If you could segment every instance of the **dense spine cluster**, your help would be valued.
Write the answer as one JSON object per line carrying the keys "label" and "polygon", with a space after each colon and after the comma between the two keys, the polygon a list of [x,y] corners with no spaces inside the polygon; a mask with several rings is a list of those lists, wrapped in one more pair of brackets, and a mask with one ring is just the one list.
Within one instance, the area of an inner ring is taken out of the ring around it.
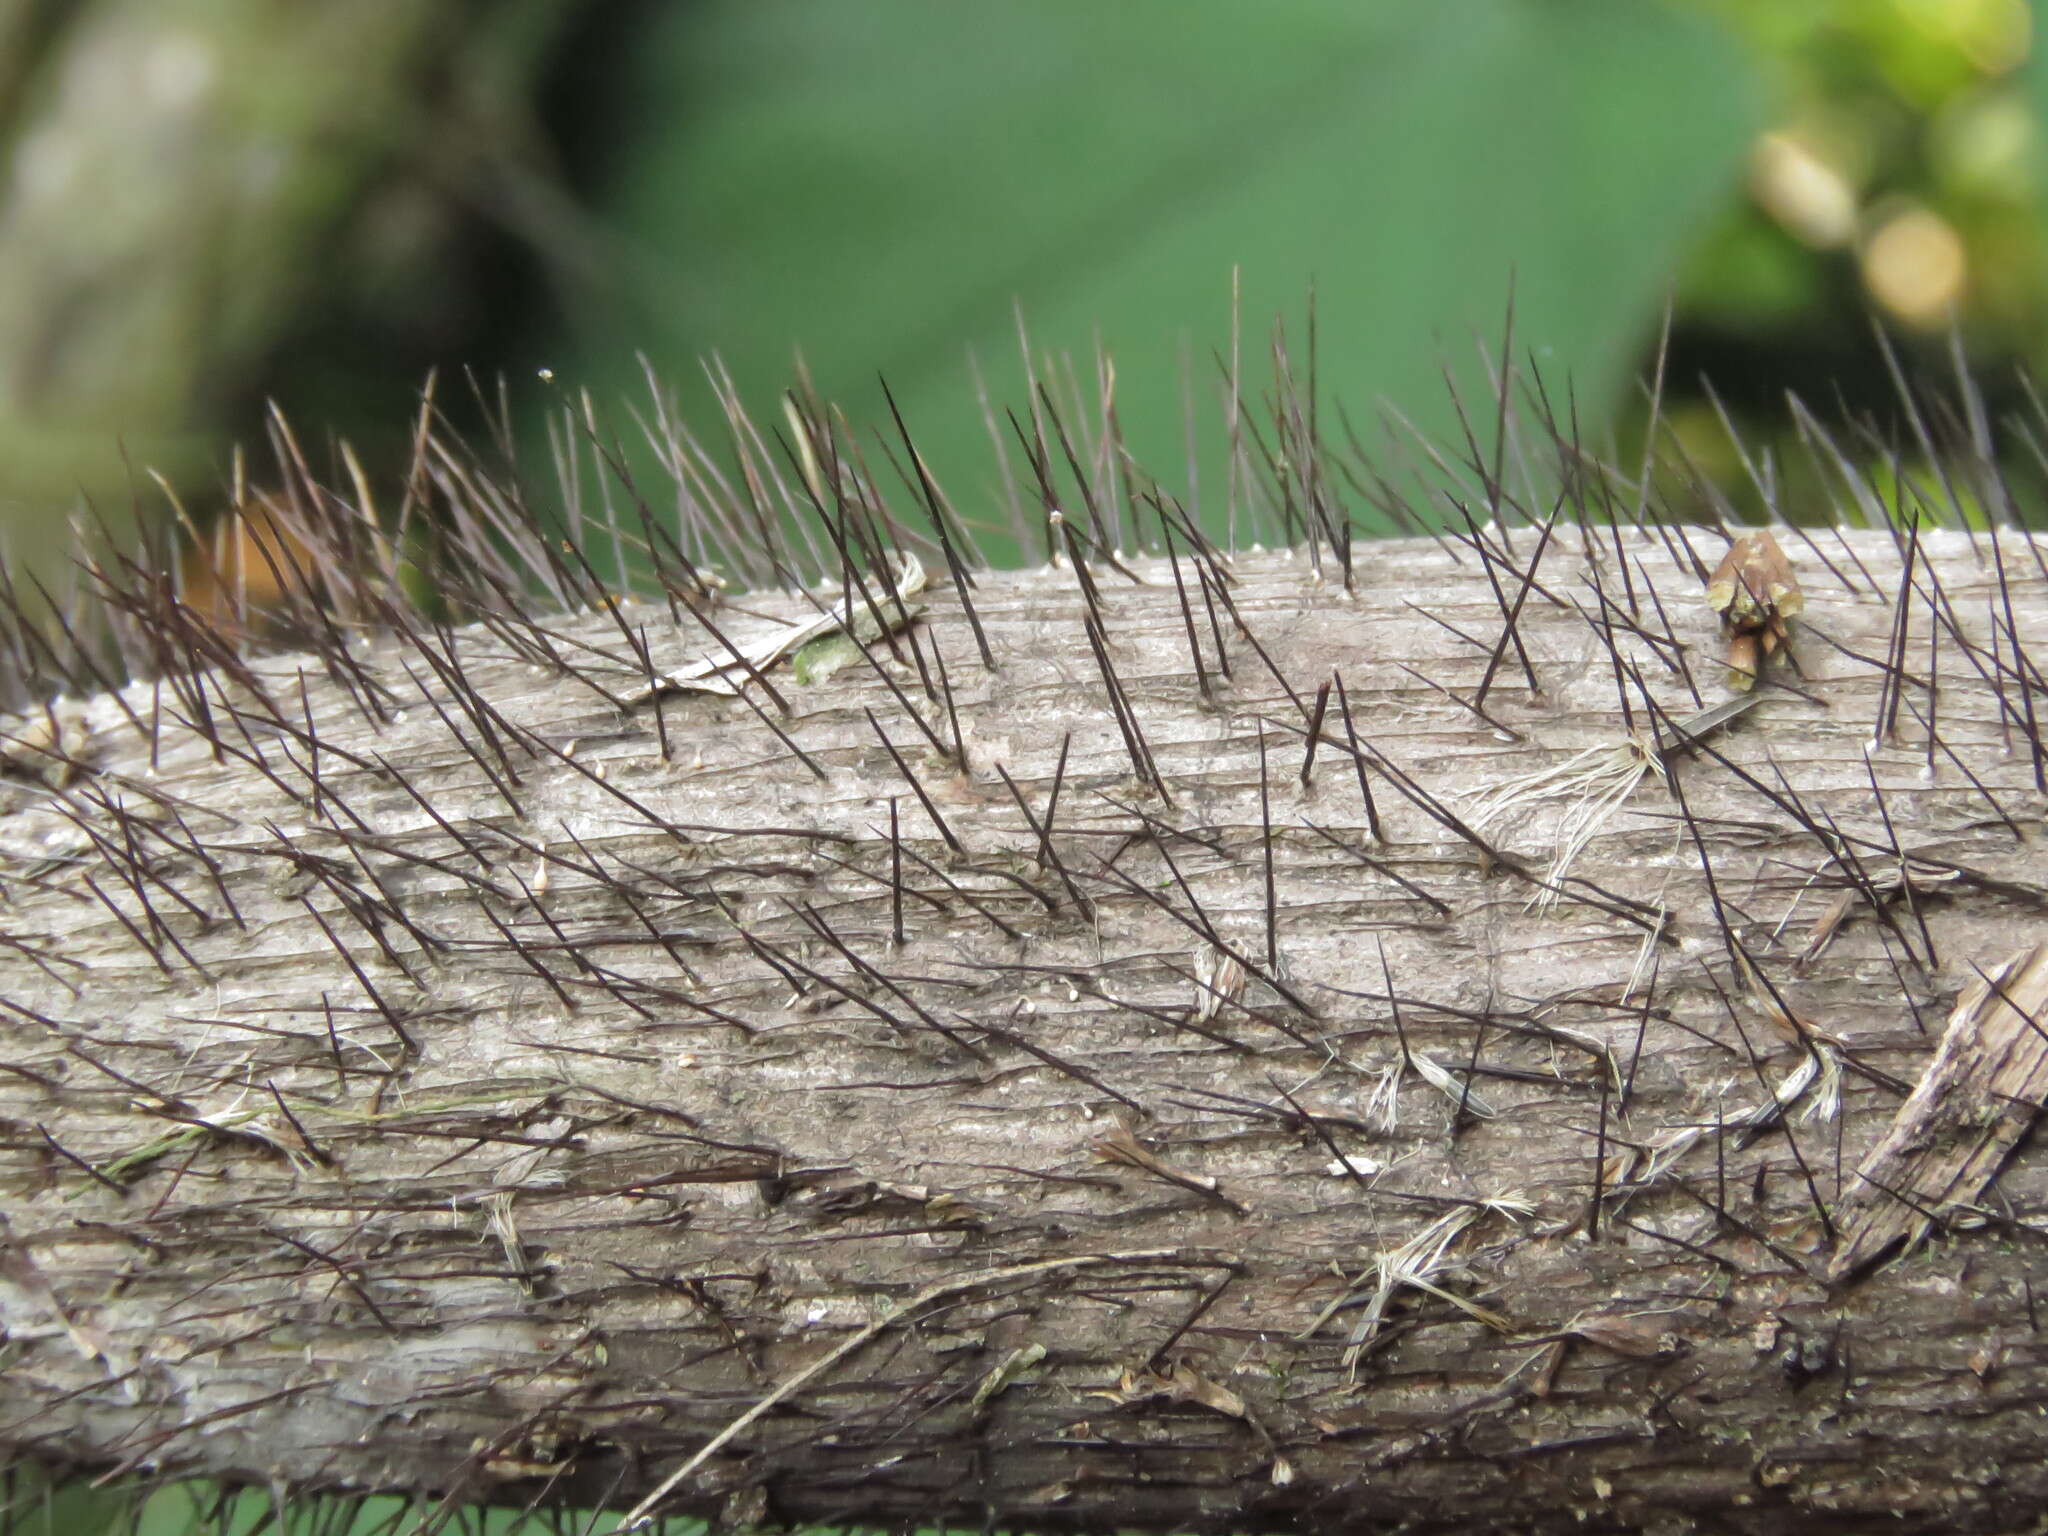
{"label": "dense spine cluster", "polygon": [[1751,692],[1729,691],[1730,624],[1708,592],[1740,527],[1670,515],[1640,472],[1604,467],[1506,378],[1489,440],[1388,470],[1322,432],[1311,393],[1230,410],[1230,522],[1274,547],[1228,548],[1124,453],[1114,425],[1034,378],[1028,411],[991,424],[1033,569],[992,573],[899,419],[869,442],[803,396],[770,428],[729,405],[727,460],[654,408],[658,499],[585,407],[561,415],[559,513],[542,514],[508,466],[450,438],[430,391],[396,507],[321,484],[280,422],[277,483],[221,539],[98,549],[72,593],[5,592],[0,858],[0,1446],[93,1467],[763,1518],[1098,1527],[1627,1529],[1681,1511],[1744,1528],[1992,1528],[2046,1493],[2037,1405],[2048,1384],[2033,1295],[2048,1178],[2020,1142],[2048,1085],[2048,885],[2041,880],[2048,566],[1966,396],[1956,447],[1903,395],[1921,469],[1802,421],[1832,508],[1773,507],[1789,600]]}

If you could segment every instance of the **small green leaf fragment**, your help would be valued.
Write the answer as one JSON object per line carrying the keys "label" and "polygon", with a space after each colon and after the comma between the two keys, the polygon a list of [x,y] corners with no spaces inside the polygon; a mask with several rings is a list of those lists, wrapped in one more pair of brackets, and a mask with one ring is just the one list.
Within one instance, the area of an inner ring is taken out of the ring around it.
{"label": "small green leaf fragment", "polygon": [[902,629],[921,612],[921,605],[900,603],[890,600],[873,609],[857,605],[852,612],[852,637],[843,627],[835,628],[805,643],[791,657],[792,674],[800,687],[821,684],[842,668],[860,660],[860,646],[879,640],[885,628],[891,633]]}
{"label": "small green leaf fragment", "polygon": [[836,630],[810,642],[798,650],[792,659],[793,676],[799,686],[811,686],[823,683],[841,668],[859,660],[859,650],[844,631]]}

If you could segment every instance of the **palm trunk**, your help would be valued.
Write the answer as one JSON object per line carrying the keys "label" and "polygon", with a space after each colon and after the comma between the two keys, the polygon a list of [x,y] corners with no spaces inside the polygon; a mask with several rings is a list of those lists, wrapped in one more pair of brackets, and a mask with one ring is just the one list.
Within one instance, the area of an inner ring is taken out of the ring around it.
{"label": "palm trunk", "polygon": [[890,633],[885,577],[867,575],[852,607],[873,617],[827,679],[816,648],[723,692],[647,681],[818,613],[802,596],[744,598],[699,622],[668,606],[397,633],[244,663],[188,610],[148,620],[208,667],[17,724],[0,836],[0,1236],[0,1446],[47,1458],[245,1479],[791,1520],[1147,1529],[1474,1529],[1993,1530],[2048,1502],[2041,1159],[2017,1147],[2043,1092],[2042,678],[2024,647],[2048,619],[2041,545],[1956,532],[1787,535],[1805,606],[1749,708],[1720,720],[1726,640],[1703,595],[1719,535],[1563,526],[1364,547],[1353,593],[1331,554],[1152,557],[980,577]]}

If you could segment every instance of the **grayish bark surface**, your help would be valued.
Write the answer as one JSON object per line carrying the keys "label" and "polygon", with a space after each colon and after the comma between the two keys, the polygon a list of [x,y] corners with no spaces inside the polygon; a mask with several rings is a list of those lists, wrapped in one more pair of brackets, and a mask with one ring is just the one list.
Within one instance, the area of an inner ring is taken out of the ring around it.
{"label": "grayish bark surface", "polygon": [[[59,715],[67,766],[16,743],[0,821],[1,1444],[45,1455],[287,1481],[631,1502],[738,1424],[662,1506],[744,1518],[980,1521],[1121,1528],[1462,1528],[1995,1529],[2048,1500],[2048,1367],[2035,1317],[2048,1175],[2024,1144],[1986,1186],[1873,1194],[1856,1169],[1893,1124],[1967,985],[2045,939],[2038,677],[2020,649],[2048,616],[2040,549],[1930,531],[1905,562],[1889,533],[1785,539],[1807,609],[1756,705],[1627,790],[1562,877],[1549,869],[1574,800],[1532,798],[1479,830],[1486,791],[1599,748],[1627,776],[1629,741],[1725,698],[1702,580],[1720,539],[1571,529],[1495,536],[1499,569],[1420,540],[1366,548],[1355,595],[1286,554],[1237,557],[1227,606],[1160,560],[1091,569],[1122,726],[1072,568],[983,577],[975,604],[999,668],[985,671],[955,592],[932,593],[912,629],[819,683],[768,673],[791,707],[686,693],[621,710],[645,675],[608,616],[548,621],[557,667],[514,653],[505,631],[361,641],[354,655],[391,693],[381,723],[317,660],[275,656],[189,692],[141,685]],[[1905,1257],[1831,1276],[1852,1222],[1903,1201],[1932,1231]],[[658,606],[623,607],[664,669],[721,645]],[[817,612],[805,598],[753,596],[715,615],[734,644]],[[2025,1128],[2038,1088],[1976,1104],[1972,1124]],[[1488,660],[1533,560],[1512,643]]]}

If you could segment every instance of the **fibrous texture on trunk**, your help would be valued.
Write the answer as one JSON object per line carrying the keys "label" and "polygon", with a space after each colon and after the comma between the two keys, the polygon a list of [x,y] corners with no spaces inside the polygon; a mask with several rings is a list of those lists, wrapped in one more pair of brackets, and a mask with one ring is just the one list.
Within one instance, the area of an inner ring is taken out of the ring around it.
{"label": "fibrous texture on trunk", "polygon": [[[1497,516],[1452,537],[1228,555],[1167,514],[1164,554],[1118,554],[1096,520],[1054,521],[1057,564],[961,580],[950,520],[917,560],[857,496],[827,496],[838,582],[732,597],[651,533],[665,596],[621,601],[509,513],[445,569],[447,608],[411,603],[366,514],[306,491],[269,529],[297,650],[264,654],[141,569],[103,571],[104,602],[147,680],[16,718],[0,828],[1,1444],[53,1458],[316,1487],[392,1488],[759,1518],[1176,1529],[1631,1529],[1689,1518],[1741,1530],[1993,1529],[2048,1497],[2037,1289],[2048,1175],[2022,1142],[2044,1084],[2043,679],[2027,647],[2048,616],[2042,547],[2017,530],[1777,531],[1804,603],[1752,694],[1731,695],[1709,585],[1727,534],[1588,512],[1521,521]],[[844,491],[821,437],[799,472]]]}

